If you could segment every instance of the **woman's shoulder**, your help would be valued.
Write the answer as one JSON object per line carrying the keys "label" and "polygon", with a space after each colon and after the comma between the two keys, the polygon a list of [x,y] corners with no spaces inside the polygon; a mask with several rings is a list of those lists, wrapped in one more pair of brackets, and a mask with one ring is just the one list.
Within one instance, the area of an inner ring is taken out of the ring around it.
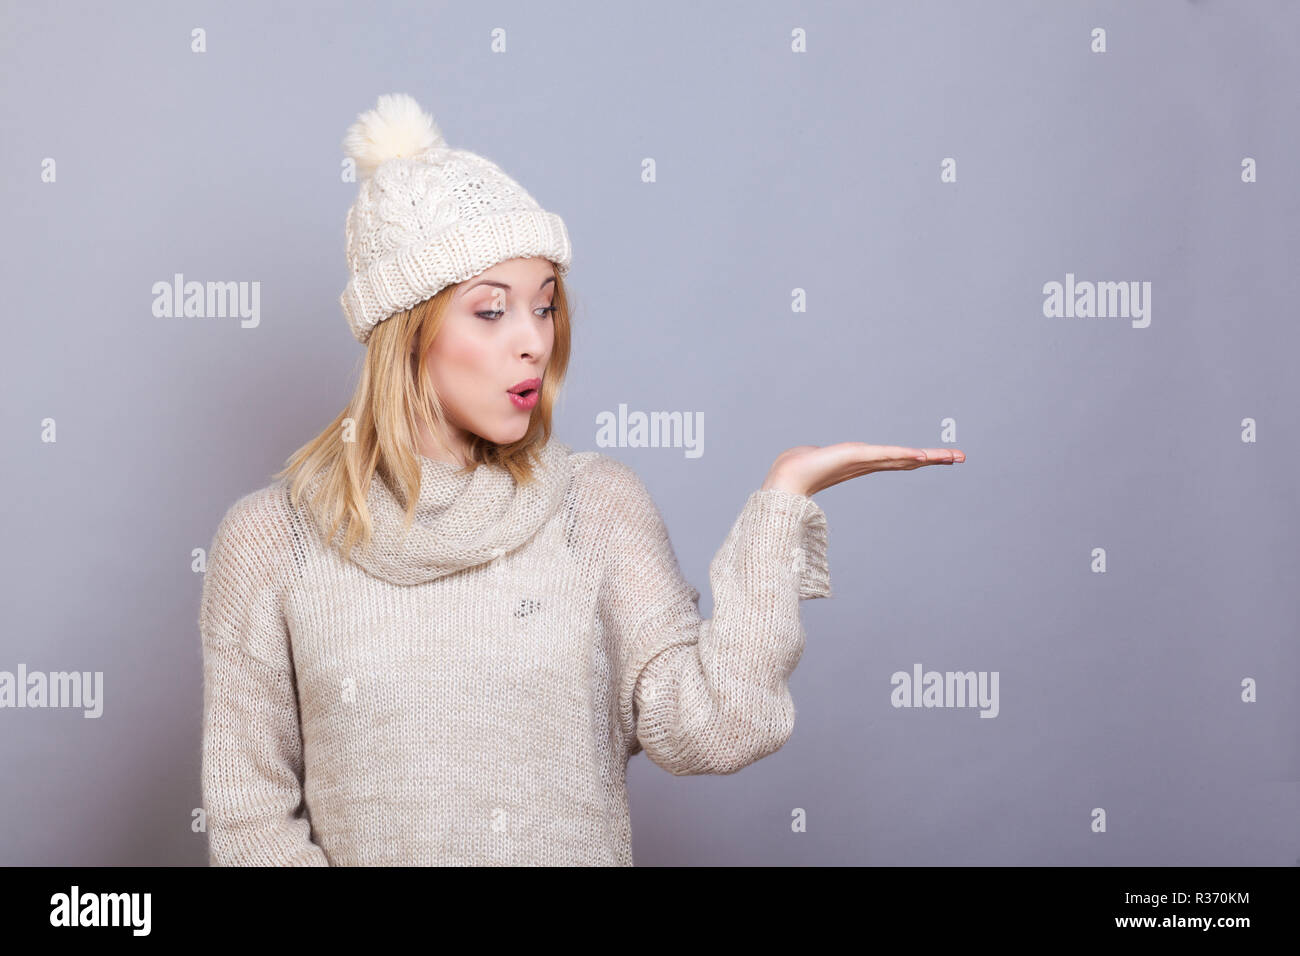
{"label": "woman's shoulder", "polygon": [[292,510],[287,481],[280,479],[239,496],[228,506],[221,520],[221,524],[252,531],[259,529],[273,531],[285,527],[290,523]]}
{"label": "woman's shoulder", "polygon": [[661,514],[647,485],[633,467],[611,456],[593,451],[573,453],[571,460],[574,466],[573,481],[579,496],[585,499],[599,518],[614,527],[659,527],[662,523]]}
{"label": "woman's shoulder", "polygon": [[570,452],[569,459],[574,480],[588,489],[607,492],[630,491],[644,492],[645,488],[644,484],[631,466],[611,456],[595,451]]}
{"label": "woman's shoulder", "polygon": [[261,578],[273,577],[285,562],[301,550],[303,539],[303,514],[291,504],[288,481],[280,479],[254,490],[242,494],[227,508],[219,522],[209,554],[209,565],[214,561],[239,566],[248,574]]}
{"label": "woman's shoulder", "polygon": [[[246,625],[255,618],[271,619],[276,612],[278,596],[286,580],[286,568],[300,551],[288,505],[287,488],[283,482],[276,482],[240,496],[227,508],[219,523],[207,555],[198,624],[206,642],[244,642],[252,636]],[[251,650],[255,657],[269,662],[278,651],[268,646]],[[254,628],[256,635],[264,632]]]}

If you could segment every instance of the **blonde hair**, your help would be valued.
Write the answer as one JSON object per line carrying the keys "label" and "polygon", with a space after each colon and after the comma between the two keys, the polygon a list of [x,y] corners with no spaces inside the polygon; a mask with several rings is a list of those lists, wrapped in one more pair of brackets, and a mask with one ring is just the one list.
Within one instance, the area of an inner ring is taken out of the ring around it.
{"label": "blonde hair", "polygon": [[[326,542],[332,545],[340,528],[347,529],[339,550],[346,561],[353,547],[370,541],[372,525],[366,501],[371,481],[377,473],[391,487],[403,493],[408,528],[414,517],[422,471],[418,457],[417,422],[422,420],[434,436],[447,434],[445,414],[425,367],[428,350],[442,328],[446,310],[458,286],[448,286],[430,298],[379,323],[369,335],[360,379],[348,406],[321,433],[291,455],[285,468],[273,477],[288,477],[292,507],[308,505]],[[472,473],[481,464],[502,466],[523,486],[534,481],[531,459],[551,438],[553,408],[567,370],[571,340],[570,311],[562,276],[556,273],[553,301],[554,344],[543,378],[540,399],[532,411],[527,432],[517,441],[503,446],[471,433],[468,464],[459,474]],[[307,501],[307,487],[318,484]]]}

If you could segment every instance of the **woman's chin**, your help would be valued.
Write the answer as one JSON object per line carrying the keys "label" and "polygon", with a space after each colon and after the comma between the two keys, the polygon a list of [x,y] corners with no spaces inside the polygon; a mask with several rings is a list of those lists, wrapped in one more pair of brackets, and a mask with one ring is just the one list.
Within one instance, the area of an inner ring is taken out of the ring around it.
{"label": "woman's chin", "polygon": [[528,416],[522,416],[518,423],[512,423],[484,432],[479,433],[485,438],[497,445],[507,445],[517,442],[522,439],[527,432],[529,421]]}

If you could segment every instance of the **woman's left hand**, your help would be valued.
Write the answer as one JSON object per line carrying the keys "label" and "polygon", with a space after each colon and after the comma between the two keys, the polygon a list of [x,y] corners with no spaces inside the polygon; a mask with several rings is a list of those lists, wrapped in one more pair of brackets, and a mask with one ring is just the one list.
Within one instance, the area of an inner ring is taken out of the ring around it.
{"label": "woman's left hand", "polygon": [[953,448],[927,449],[873,445],[860,442],[844,442],[822,447],[807,445],[794,447],[783,452],[773,464],[761,489],[775,488],[807,496],[851,478],[879,471],[911,470],[928,465],[957,463],[965,460],[964,452]]}

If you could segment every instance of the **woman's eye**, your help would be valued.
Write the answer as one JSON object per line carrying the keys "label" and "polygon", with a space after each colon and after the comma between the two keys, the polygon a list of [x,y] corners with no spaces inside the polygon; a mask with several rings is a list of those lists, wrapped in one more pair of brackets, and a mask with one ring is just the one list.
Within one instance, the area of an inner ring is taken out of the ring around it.
{"label": "woman's eye", "polygon": [[[497,321],[505,314],[503,310],[488,310],[476,312],[475,315],[482,318],[486,321]],[[538,316],[542,318],[552,317],[558,311],[558,307],[551,306],[540,308],[535,311],[546,314]]]}

